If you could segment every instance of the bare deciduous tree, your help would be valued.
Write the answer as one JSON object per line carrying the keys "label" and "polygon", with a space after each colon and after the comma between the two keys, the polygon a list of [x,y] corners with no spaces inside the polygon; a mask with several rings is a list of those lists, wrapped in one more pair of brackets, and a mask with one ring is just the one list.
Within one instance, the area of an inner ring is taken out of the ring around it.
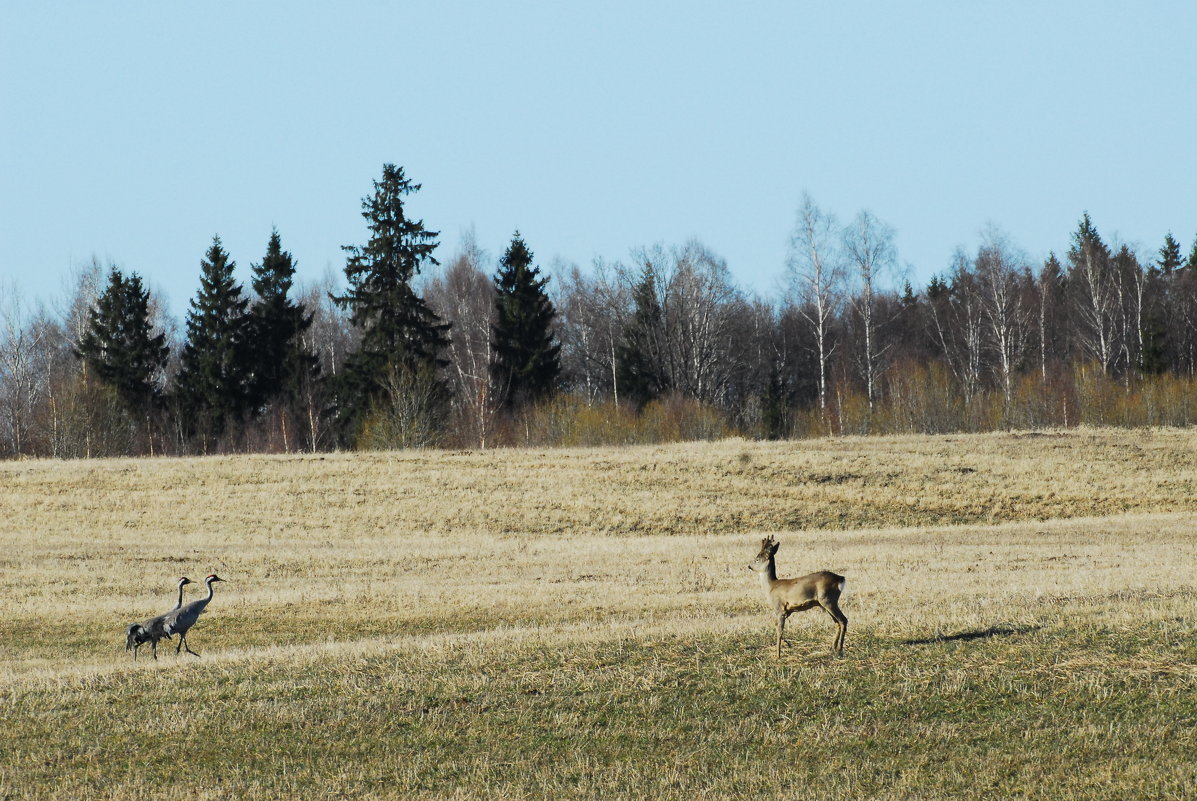
{"label": "bare deciduous tree", "polygon": [[621,390],[616,379],[616,353],[631,304],[629,285],[622,277],[626,268],[596,259],[588,275],[576,265],[557,265],[553,271],[556,278],[552,285],[554,292],[553,303],[558,312],[557,333],[560,342],[563,385],[566,390],[581,394],[590,405],[607,395],[618,403]]}
{"label": "bare deciduous tree", "polygon": [[787,273],[795,308],[810,327],[816,350],[817,366],[818,406],[821,414],[826,414],[829,365],[835,351],[835,345],[830,336],[833,322],[840,309],[844,275],[844,264],[839,247],[838,227],[834,216],[824,213],[805,192],[791,239]]}
{"label": "bare deciduous tree", "polygon": [[695,240],[674,252],[667,263],[671,266],[662,284],[668,367],[672,386],[685,395],[707,403],[717,403],[722,400],[730,377],[730,357],[734,344],[731,340],[732,329],[729,311],[731,304],[739,299],[725,262]]}
{"label": "bare deciduous tree", "polygon": [[27,309],[19,292],[15,288],[0,286],[0,426],[11,454],[17,456],[31,454],[35,410],[48,392],[48,375],[52,365],[50,348],[59,335],[43,310],[32,313]]}
{"label": "bare deciduous tree", "polygon": [[879,321],[877,314],[876,295],[882,281],[894,268],[896,257],[893,229],[867,211],[861,211],[850,225],[845,228],[843,238],[845,252],[851,266],[854,289],[850,302],[860,328],[860,345],[856,356],[859,372],[865,384],[870,411],[876,402],[879,380],[884,368],[887,346],[882,343],[878,335]]}
{"label": "bare deciduous tree", "polygon": [[1089,216],[1085,214],[1078,229],[1073,235],[1074,243],[1069,252],[1069,282],[1073,295],[1074,325],[1079,342],[1086,356],[1107,372],[1112,372],[1117,352],[1115,334],[1118,312],[1118,289],[1111,265],[1110,252],[1091,223]]}
{"label": "bare deciduous tree", "polygon": [[299,400],[306,429],[303,433],[309,448],[313,451],[332,446],[334,438],[333,426],[326,412],[330,402],[327,386],[342,370],[347,357],[356,347],[358,334],[349,321],[349,315],[331,299],[341,289],[337,275],[330,266],[326,270],[319,282],[299,292],[300,302],[313,316],[312,323],[301,336],[303,348],[308,352],[316,354],[320,362],[320,380],[307,375],[301,387]]}
{"label": "bare deciduous tree", "polygon": [[1030,280],[1025,258],[1012,247],[1005,235],[992,226],[985,233],[975,261],[976,284],[987,333],[988,347],[993,355],[998,379],[1006,401],[1010,400],[1014,373],[1024,357],[1030,340],[1031,326],[1031,310],[1027,304],[1026,286]]}
{"label": "bare deciduous tree", "polygon": [[460,250],[442,276],[428,281],[425,287],[425,297],[438,316],[452,324],[452,337],[445,354],[449,361],[450,384],[458,417],[469,429],[468,436],[481,448],[487,448],[499,412],[502,393],[497,393],[491,385],[490,368],[490,351],[491,331],[495,316],[495,289],[486,269],[487,255],[477,244],[474,234],[472,230],[465,232]]}
{"label": "bare deciduous tree", "polygon": [[975,277],[970,268],[969,260],[963,249],[958,248],[953,255],[953,270],[946,283],[934,281],[928,294],[931,334],[962,391],[966,400],[970,400],[980,391],[984,364],[983,357],[983,312]]}

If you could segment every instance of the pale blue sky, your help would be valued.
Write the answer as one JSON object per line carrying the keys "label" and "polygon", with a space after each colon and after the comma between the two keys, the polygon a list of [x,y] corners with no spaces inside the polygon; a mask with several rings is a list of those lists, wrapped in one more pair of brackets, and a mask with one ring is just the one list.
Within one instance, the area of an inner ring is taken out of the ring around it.
{"label": "pale blue sky", "polygon": [[1088,209],[1100,231],[1154,252],[1170,229],[1188,252],[1197,228],[1197,2],[614,2],[592,3],[374,2],[0,2],[0,284],[18,284],[28,299],[52,300],[73,266],[96,256],[144,275],[181,317],[198,284],[199,262],[214,233],[220,233],[246,281],[275,225],[307,280],[344,265],[340,246],[366,241],[359,203],[389,161],[425,187],[410,200],[410,211],[442,234],[438,255],[446,263],[471,225],[482,247],[498,255],[518,227],[543,266],[557,256],[587,266],[594,257],[623,260],[634,247],[698,238],[726,260],[742,287],[770,294],[782,277],[789,234],[802,191],[845,220],[864,207],[896,228],[900,261],[911,265],[916,286],[946,268],[955,245],[973,247],[987,222],[998,224],[1037,264],[1051,249],[1063,252],[1082,212]]}

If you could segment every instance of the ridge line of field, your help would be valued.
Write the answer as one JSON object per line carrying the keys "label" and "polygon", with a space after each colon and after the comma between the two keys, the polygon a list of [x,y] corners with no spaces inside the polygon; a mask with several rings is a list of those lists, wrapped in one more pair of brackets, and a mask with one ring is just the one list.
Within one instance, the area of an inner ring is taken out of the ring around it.
{"label": "ridge line of field", "polygon": [[[1003,531],[1033,528],[1061,529],[1103,523],[1130,523],[1146,521],[1173,521],[1192,520],[1197,527],[1197,512],[1186,510],[1163,511],[1127,511],[1110,514],[1043,518],[937,524],[919,524],[890,527],[818,528],[807,528],[747,530],[743,532],[702,534],[696,536],[719,538],[731,538],[769,534],[778,535],[797,534],[855,536],[866,535],[880,537],[906,537],[916,533],[926,533],[929,540],[936,534],[957,534],[975,531]],[[650,535],[622,534],[615,537],[608,535],[594,535],[607,538],[640,539],[652,536],[666,537],[677,540],[695,536],[691,534],[672,534]]]}

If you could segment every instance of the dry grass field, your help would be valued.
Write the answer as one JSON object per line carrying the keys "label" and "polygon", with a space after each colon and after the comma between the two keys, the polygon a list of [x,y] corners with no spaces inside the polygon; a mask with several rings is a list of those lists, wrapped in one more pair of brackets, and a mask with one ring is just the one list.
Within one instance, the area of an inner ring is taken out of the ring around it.
{"label": "dry grass field", "polygon": [[[1197,779],[1197,432],[1080,430],[1058,432],[759,443],[740,441],[621,449],[386,453],[273,457],[0,463],[0,798],[621,798],[1064,799],[1193,798]],[[778,536],[781,576],[827,568],[848,576],[842,606],[850,620],[845,657],[832,656],[833,622],[817,610],[792,616],[783,660],[773,657],[772,626],[756,576],[745,569],[766,533]],[[134,664],[124,650],[124,626],[172,607],[177,576],[199,580],[212,571],[226,579],[188,641],[202,657],[176,656],[170,642]]]}

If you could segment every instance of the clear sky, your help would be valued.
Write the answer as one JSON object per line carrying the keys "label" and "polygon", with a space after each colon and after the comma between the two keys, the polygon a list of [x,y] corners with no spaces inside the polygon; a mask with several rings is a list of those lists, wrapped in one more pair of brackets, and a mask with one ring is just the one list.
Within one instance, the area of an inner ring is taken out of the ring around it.
{"label": "clear sky", "polygon": [[410,212],[441,233],[440,259],[447,263],[468,227],[491,254],[500,254],[518,227],[540,263],[624,259],[638,246],[698,239],[727,261],[741,287],[771,295],[781,279],[794,214],[803,191],[844,220],[865,207],[896,229],[899,257],[918,286],[945,268],[956,245],[975,248],[982,227],[994,222],[1037,264],[1052,249],[1063,252],[1082,212],[1088,210],[1101,233],[1154,252],[1170,230],[1188,251],[1197,233],[1197,13],[1196,2],[979,2],[751,2],[354,2],[88,2],[0,0],[0,285],[18,285],[26,299],[53,300],[73,267],[97,257],[142,274],[181,317],[198,286],[199,261],[217,232],[247,280],[275,225],[307,281],[345,265],[340,246],[366,241],[359,204],[386,161],[400,164],[423,189],[410,199]]}

